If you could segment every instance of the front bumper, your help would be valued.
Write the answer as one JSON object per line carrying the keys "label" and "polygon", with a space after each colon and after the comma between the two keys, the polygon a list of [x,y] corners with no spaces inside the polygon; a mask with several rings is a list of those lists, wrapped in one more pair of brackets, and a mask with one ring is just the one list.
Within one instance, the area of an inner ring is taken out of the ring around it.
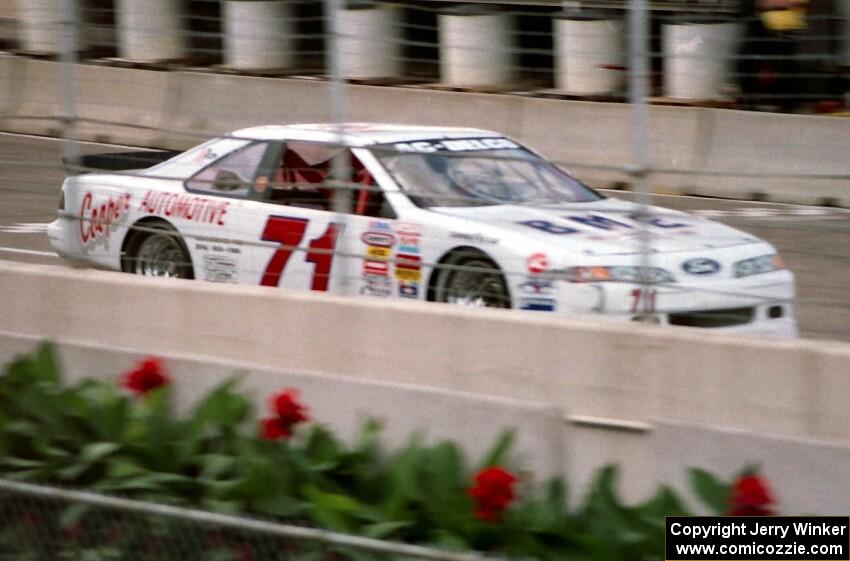
{"label": "front bumper", "polygon": [[794,313],[795,282],[793,274],[785,270],[738,279],[720,279],[711,282],[668,285],[643,285],[627,283],[574,284],[556,281],[555,286],[558,312],[580,314],[591,312],[601,313],[607,318],[624,321],[646,321],[658,324],[709,329],[713,331],[748,333],[794,337],[799,334]]}

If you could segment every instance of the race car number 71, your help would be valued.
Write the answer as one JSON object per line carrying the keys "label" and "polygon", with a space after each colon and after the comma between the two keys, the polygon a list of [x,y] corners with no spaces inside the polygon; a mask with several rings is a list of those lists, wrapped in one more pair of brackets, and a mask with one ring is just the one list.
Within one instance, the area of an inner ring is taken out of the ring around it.
{"label": "race car number 71", "polygon": [[[282,275],[291,255],[299,246],[305,235],[309,220],[294,217],[270,216],[263,231],[262,241],[277,241],[282,245],[275,252],[269,261],[261,281],[262,286],[278,286]],[[313,240],[309,244],[305,260],[315,265],[312,279],[311,290],[327,292],[337,238],[342,226],[337,223],[330,223],[322,236]]]}

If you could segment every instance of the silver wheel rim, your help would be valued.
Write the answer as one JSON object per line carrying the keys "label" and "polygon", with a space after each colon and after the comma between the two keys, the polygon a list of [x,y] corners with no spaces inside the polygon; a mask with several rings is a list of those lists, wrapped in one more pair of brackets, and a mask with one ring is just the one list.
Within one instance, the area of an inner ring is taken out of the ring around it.
{"label": "silver wheel rim", "polygon": [[135,258],[134,273],[146,276],[174,278],[182,278],[185,267],[185,255],[175,236],[167,234],[151,234],[146,237],[140,245]]}
{"label": "silver wheel rim", "polygon": [[474,307],[482,307],[505,308],[509,307],[508,298],[503,286],[501,275],[488,261],[473,259],[462,262],[461,268],[448,271],[438,289],[438,300],[453,304]]}

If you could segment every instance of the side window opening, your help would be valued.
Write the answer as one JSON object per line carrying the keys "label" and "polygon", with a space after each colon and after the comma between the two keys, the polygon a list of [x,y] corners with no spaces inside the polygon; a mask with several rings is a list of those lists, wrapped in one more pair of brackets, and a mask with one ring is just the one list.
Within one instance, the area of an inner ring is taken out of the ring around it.
{"label": "side window opening", "polygon": [[258,142],[247,145],[228,154],[203,169],[184,183],[189,190],[228,196],[246,196],[252,188],[260,166],[268,147],[267,143]]}
{"label": "side window opening", "polygon": [[358,215],[375,217],[396,218],[394,213],[366,167],[348,148],[333,145],[304,142],[288,142],[285,146],[270,186],[268,198],[269,202],[316,210],[329,211],[333,210],[333,190],[326,185],[331,176],[334,158],[343,152],[349,179],[352,212]]}

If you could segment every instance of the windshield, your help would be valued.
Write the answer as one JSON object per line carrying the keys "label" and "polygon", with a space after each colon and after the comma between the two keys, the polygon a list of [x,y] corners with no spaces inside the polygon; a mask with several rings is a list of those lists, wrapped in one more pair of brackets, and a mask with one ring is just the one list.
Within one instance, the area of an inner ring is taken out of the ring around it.
{"label": "windshield", "polygon": [[504,204],[539,205],[596,201],[603,197],[554,165],[505,139],[498,139],[504,143],[510,143],[515,148],[453,152],[421,152],[375,149],[374,153],[399,185],[419,207],[454,207],[500,205]]}

